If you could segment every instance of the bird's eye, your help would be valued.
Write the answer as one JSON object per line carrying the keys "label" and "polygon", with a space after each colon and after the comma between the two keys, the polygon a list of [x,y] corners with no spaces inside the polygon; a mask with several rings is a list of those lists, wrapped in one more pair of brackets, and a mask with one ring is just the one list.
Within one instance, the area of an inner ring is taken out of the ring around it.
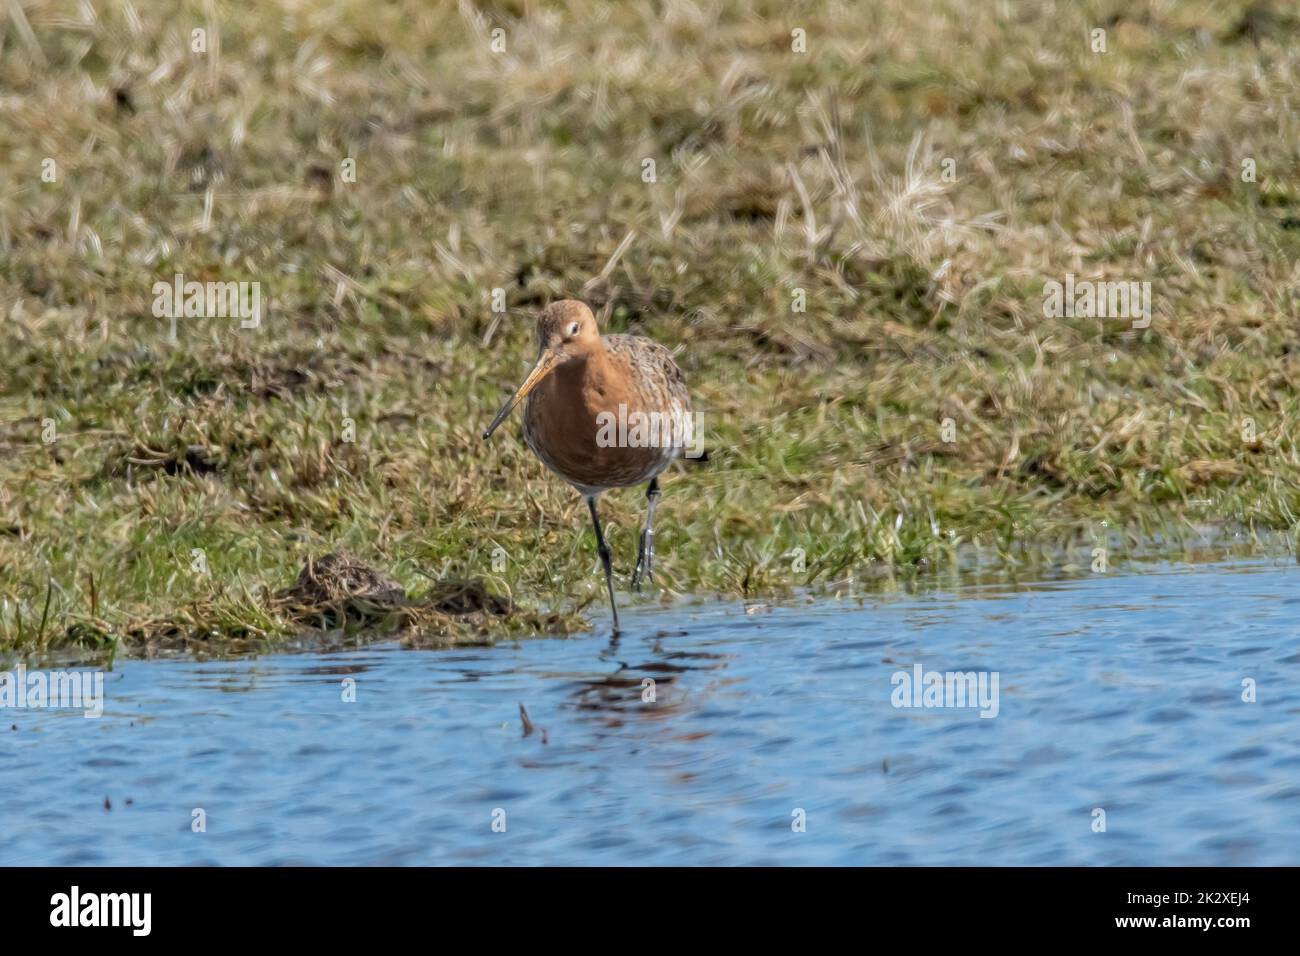
{"label": "bird's eye", "polygon": [[575,336],[578,332],[579,328],[579,324],[575,322],[570,325],[568,332],[568,336]]}

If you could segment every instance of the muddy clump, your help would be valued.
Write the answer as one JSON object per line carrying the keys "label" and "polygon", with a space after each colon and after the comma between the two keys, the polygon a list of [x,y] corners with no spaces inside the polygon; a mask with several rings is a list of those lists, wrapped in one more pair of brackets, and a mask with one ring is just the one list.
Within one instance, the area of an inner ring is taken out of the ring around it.
{"label": "muddy clump", "polygon": [[504,617],[516,612],[515,604],[507,598],[489,592],[480,579],[465,580],[445,580],[436,583],[424,600],[424,606],[439,613],[462,617],[477,614],[483,614]]}
{"label": "muddy clump", "polygon": [[350,600],[364,600],[379,603],[397,604],[404,603],[406,598],[405,590],[395,581],[370,567],[348,552],[336,552],[317,558],[309,558],[293,586],[279,593],[282,599],[306,607],[329,605]]}
{"label": "muddy clump", "polygon": [[521,609],[511,599],[491,592],[480,579],[445,579],[434,583],[427,593],[412,599],[401,585],[346,551],[308,560],[293,586],[275,595],[276,609],[297,624],[319,630],[398,632],[406,646],[430,646],[483,639],[501,631],[504,623],[539,631],[560,626],[560,617]]}
{"label": "muddy clump", "polygon": [[92,615],[73,622],[64,633],[64,646],[78,663],[86,663],[117,655],[150,658],[185,653],[200,657],[234,657],[274,650],[332,650],[364,645],[370,641],[398,637],[404,647],[437,647],[490,644],[501,637],[531,634],[570,634],[590,626],[580,617],[581,607],[562,612],[549,612],[518,605],[509,598],[493,592],[479,579],[446,578],[433,583],[426,592],[412,598],[399,583],[347,551],[309,558],[290,587],[263,594],[258,603],[271,620],[257,616],[235,619],[216,598],[195,600],[174,617],[150,617],[117,627]]}
{"label": "muddy clump", "polygon": [[368,566],[349,552],[336,552],[317,558],[309,558],[292,586],[275,594],[273,600],[274,609],[300,625],[323,631],[363,628],[401,628],[407,604],[406,592],[399,583]]}

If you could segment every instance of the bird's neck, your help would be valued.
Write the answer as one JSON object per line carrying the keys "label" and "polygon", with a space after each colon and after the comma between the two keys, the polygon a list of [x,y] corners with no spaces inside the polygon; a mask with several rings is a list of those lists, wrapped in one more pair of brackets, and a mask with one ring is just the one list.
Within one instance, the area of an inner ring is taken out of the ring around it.
{"label": "bird's neck", "polygon": [[624,400],[620,376],[611,353],[598,341],[559,367],[542,384],[554,401],[550,403],[553,414],[576,416],[566,427],[576,427],[579,420],[585,425],[590,425],[601,413],[616,409],[619,402]]}

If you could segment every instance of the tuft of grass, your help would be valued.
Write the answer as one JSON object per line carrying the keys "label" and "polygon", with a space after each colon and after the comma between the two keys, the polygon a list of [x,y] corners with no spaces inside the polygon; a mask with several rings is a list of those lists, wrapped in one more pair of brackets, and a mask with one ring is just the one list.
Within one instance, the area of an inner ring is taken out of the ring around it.
{"label": "tuft of grass", "polygon": [[[278,600],[311,556],[347,550],[415,597],[436,602],[438,584],[475,581],[519,610],[464,626],[475,635],[567,631],[602,587],[584,506],[506,430],[486,446],[477,436],[532,354],[532,315],[560,295],[588,300],[607,329],[648,335],[676,349],[702,417],[711,463],[668,475],[658,524],[658,595],[754,594],[908,579],[980,561],[1013,568],[1081,563],[1104,540],[1115,564],[1146,546],[1198,554],[1210,528],[1294,545],[1300,469],[1293,429],[1300,358],[1300,152],[1293,14],[1261,2],[979,4],[882,0],[869,15],[839,3],[679,0],[669,3],[307,3],[294,11],[225,2],[90,5],[67,0],[21,0],[0,27],[0,574],[0,651],[17,654],[232,653],[420,629],[406,612],[379,621],[355,602],[318,630]],[[179,272],[189,280],[260,281],[266,314],[257,329],[218,319],[156,319],[152,287]],[[1146,330],[1119,319],[1046,318],[1042,285],[1065,278],[1151,281],[1156,314]],[[638,490],[601,501],[621,578],[631,569],[643,500]],[[1087,43],[1092,28],[1107,30],[1106,54]],[[792,28],[806,30],[808,53],[791,50]],[[193,29],[208,30],[208,51],[193,52]]]}

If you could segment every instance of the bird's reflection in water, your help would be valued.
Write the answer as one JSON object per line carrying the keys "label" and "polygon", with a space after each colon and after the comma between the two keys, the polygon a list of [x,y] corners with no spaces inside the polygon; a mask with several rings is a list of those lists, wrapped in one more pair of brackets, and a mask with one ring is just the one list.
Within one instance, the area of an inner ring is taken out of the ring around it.
{"label": "bird's reflection in water", "polygon": [[277,662],[243,661],[220,662],[216,667],[206,662],[183,663],[176,686],[191,686],[211,689],[221,693],[238,694],[253,692],[272,687],[303,683],[333,684],[342,677],[365,674],[375,667],[374,663],[360,661],[354,662],[332,662],[304,667],[298,670],[291,670],[278,666]]}
{"label": "bird's reflection in water", "polygon": [[[647,639],[649,659],[636,662],[629,660],[632,647],[621,647],[619,634],[613,635],[599,658],[617,667],[612,672],[601,676],[579,678],[571,682],[567,696],[569,709],[599,715],[608,726],[621,726],[628,718],[663,719],[683,710],[688,706],[687,698],[679,685],[679,679],[688,672],[721,670],[726,667],[731,655],[697,651],[675,650],[665,646],[664,639],[687,636],[686,631],[659,632]],[[698,706],[698,698],[694,698],[692,706]]]}

